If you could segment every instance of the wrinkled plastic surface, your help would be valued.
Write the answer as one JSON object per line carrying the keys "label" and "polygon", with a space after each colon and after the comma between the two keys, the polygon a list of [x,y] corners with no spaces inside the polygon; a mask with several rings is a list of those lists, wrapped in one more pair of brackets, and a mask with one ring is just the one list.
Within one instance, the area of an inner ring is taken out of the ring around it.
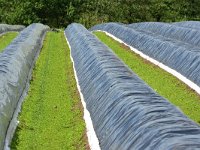
{"label": "wrinkled plastic surface", "polygon": [[74,60],[75,66],[80,87],[92,119],[95,131],[99,140],[101,149],[106,150],[124,150],[128,149],[141,150],[169,150],[174,149],[179,150],[200,149],[200,126],[190,120],[184,115],[173,105],[165,99],[157,94],[134,73],[106,46],[100,42],[97,38],[88,31],[80,24],[72,24],[64,31],[71,47],[71,53]]}
{"label": "wrinkled plastic surface", "polygon": [[20,31],[24,29],[25,27],[26,26],[18,25],[12,25],[4,24],[0,24],[0,35],[6,32],[13,31]]}
{"label": "wrinkled plastic surface", "polygon": [[200,32],[200,21],[182,21],[184,22],[180,22],[172,23],[172,24],[177,26],[190,28],[199,30]]}
{"label": "wrinkled plastic surface", "polygon": [[[200,75],[199,77],[200,69],[200,48],[183,42],[178,40],[169,39],[163,36],[159,35],[155,33],[150,33],[147,31],[142,31],[140,30],[127,27],[125,25],[121,25],[113,23],[105,23],[107,24],[103,24],[95,26],[90,30],[102,30],[110,33],[123,41],[129,45],[135,48],[154,59],[158,61],[175,70],[184,76],[192,81],[199,86],[200,86]],[[138,27],[139,25],[141,23],[138,23]],[[153,24],[152,27],[153,29]]]}
{"label": "wrinkled plastic surface", "polygon": [[40,50],[42,42],[42,38],[45,33],[49,27],[45,26],[41,24],[32,24],[22,31],[21,32],[12,42],[0,55],[0,149],[2,149],[4,144],[5,137],[8,126],[17,105],[18,101],[20,98],[26,85],[27,80],[30,69],[33,64],[32,64],[35,56],[38,51]]}
{"label": "wrinkled plastic surface", "polygon": [[[181,41],[192,45],[193,46],[200,46],[200,30],[198,30],[194,28],[189,28],[178,26],[171,24],[159,22],[146,22],[142,23],[134,23],[127,26],[130,27],[134,29],[137,29],[147,31],[161,35],[165,36],[165,37]],[[185,23],[182,24],[186,24],[186,21]]]}

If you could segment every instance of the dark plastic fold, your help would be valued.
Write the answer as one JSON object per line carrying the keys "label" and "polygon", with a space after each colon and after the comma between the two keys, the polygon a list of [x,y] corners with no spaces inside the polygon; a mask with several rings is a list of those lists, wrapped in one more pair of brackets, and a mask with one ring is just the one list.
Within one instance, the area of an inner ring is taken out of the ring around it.
{"label": "dark plastic fold", "polygon": [[12,118],[12,116],[14,112],[18,102],[25,88],[28,81],[28,76],[31,68],[33,64],[33,61],[36,55],[36,54],[40,49],[42,45],[43,39],[43,37],[45,33],[49,28],[48,26],[45,26],[41,24],[32,24],[23,30],[0,55],[0,149],[3,149],[5,137],[6,135],[7,129]]}
{"label": "dark plastic fold", "polygon": [[6,32],[15,31],[20,31],[24,29],[26,27],[22,25],[12,25],[4,24],[0,24],[0,35]]}
{"label": "dark plastic fold", "polygon": [[125,150],[129,149],[138,150],[169,150],[173,149],[180,150],[189,150],[200,149],[200,126],[189,119],[167,100],[160,96],[124,64],[108,47],[103,44],[91,33],[85,29],[81,24],[70,24],[65,31],[68,41],[71,47],[71,52],[74,62],[80,87],[86,103],[87,108],[90,113],[94,127],[96,133],[102,150]]}
{"label": "dark plastic fold", "polygon": [[[182,41],[177,40],[169,39],[164,36],[159,35],[155,33],[151,33],[150,29],[149,28],[150,34],[147,29],[142,31],[137,28],[137,29],[130,28],[125,26],[126,25],[121,25],[113,23],[105,23],[107,24],[103,24],[95,26],[90,30],[102,30],[107,32],[110,33],[123,41],[129,45],[137,49],[147,55],[177,71],[178,72],[195,83],[199,86],[200,86],[200,78],[199,74],[200,70],[200,48],[195,46],[193,46]],[[181,29],[180,27],[180,31],[181,33]],[[139,27],[139,22],[138,25]],[[153,24],[152,27],[153,29]]]}

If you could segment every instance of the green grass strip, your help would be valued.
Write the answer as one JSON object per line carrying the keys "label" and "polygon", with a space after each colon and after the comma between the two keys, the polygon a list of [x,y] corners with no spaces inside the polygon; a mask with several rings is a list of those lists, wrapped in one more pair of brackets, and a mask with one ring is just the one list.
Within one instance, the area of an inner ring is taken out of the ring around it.
{"label": "green grass strip", "polygon": [[18,32],[9,32],[1,36],[0,37],[0,52],[2,52],[11,42],[18,34]]}
{"label": "green grass strip", "polygon": [[192,90],[188,88],[189,87],[172,75],[140,57],[140,56],[136,54],[127,47],[124,45],[107,36],[105,33],[101,32],[94,32],[95,35],[104,43],[113,50],[122,61],[126,64],[143,80],[150,86],[158,93],[162,96],[169,100],[172,103],[180,108],[185,114],[186,115],[193,120],[198,123],[200,123],[200,96]]}
{"label": "green grass strip", "polygon": [[76,84],[76,81],[74,77],[73,65],[70,59],[70,51],[64,36],[63,32],[55,33],[57,32],[48,32],[45,39],[43,47],[40,54],[33,71],[32,78],[28,95],[25,100],[22,106],[22,110],[19,116],[19,124],[16,131],[11,147],[14,149],[27,150],[31,149],[40,150],[77,150],[87,149],[87,139],[86,134],[85,123],[83,119],[83,110]]}

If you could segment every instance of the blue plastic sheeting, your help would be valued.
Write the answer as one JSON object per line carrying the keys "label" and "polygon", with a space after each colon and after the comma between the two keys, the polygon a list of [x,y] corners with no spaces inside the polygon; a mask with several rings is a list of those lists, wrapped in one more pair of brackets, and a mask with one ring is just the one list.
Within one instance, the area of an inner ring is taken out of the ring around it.
{"label": "blue plastic sheeting", "polygon": [[[196,52],[197,52],[197,55],[200,51],[200,47],[197,47],[187,43],[183,42],[182,41],[171,38],[165,37],[164,35],[149,31],[150,30],[140,30],[140,28],[138,28],[130,27],[136,31],[140,32],[141,34],[145,34],[150,36],[155,39],[160,40],[162,42],[168,43],[169,44],[173,44],[174,46],[178,46],[178,47],[189,51]],[[129,27],[131,26],[126,26]]]}
{"label": "blue plastic sheeting", "polygon": [[199,74],[200,70],[200,49],[197,47],[193,47],[189,45],[185,44],[181,45],[181,41],[180,43],[173,43],[170,38],[169,40],[157,37],[141,32],[132,29],[125,26],[120,25],[113,23],[106,23],[108,24],[103,24],[95,26],[90,30],[102,30],[108,32],[117,37],[129,45],[137,49],[147,55],[175,70],[195,83],[199,86],[200,86],[200,78]]}
{"label": "blue plastic sheeting", "polygon": [[80,87],[86,103],[87,109],[89,110],[97,137],[98,137],[101,149],[106,150],[124,150],[128,149],[141,150],[147,149],[148,150],[165,150],[174,149],[178,150],[183,149],[200,149],[200,126],[190,120],[177,109],[177,108],[155,92],[124,64],[108,47],[103,44],[80,24],[70,24],[65,31],[68,41],[71,47],[71,52],[74,62]]}
{"label": "blue plastic sheeting", "polygon": [[[166,37],[161,34],[162,35],[146,30],[141,30],[138,28],[131,27],[133,28],[131,29],[134,29],[136,31],[142,33],[140,34],[145,34],[151,36],[151,38],[157,39],[158,40],[162,42],[164,42],[170,44],[174,44],[172,45],[177,46],[189,51],[195,52],[199,52],[200,50],[200,48],[187,43],[183,42],[179,40],[174,39]],[[128,25],[127,27],[129,27]]]}
{"label": "blue plastic sheeting", "polygon": [[2,149],[4,144],[5,137],[8,126],[17,105],[18,101],[20,98],[25,88],[28,81],[28,76],[30,72],[30,70],[33,64],[33,61],[37,53],[40,49],[42,45],[43,36],[49,27],[45,26],[41,24],[32,24],[22,31],[0,55],[0,149]]}
{"label": "blue plastic sheeting", "polygon": [[177,26],[190,28],[199,30],[200,32],[200,21],[182,21],[184,22],[180,22],[172,23],[172,24]]}
{"label": "blue plastic sheeting", "polygon": [[200,46],[200,30],[196,30],[196,29],[182,27],[176,26],[172,24],[163,23],[159,22],[146,22],[142,23],[134,23],[126,26],[133,28],[134,29],[144,30],[155,33],[161,35],[165,36],[165,37],[177,40],[190,44],[194,46]]}
{"label": "blue plastic sheeting", "polygon": [[26,26],[18,25],[12,25],[4,24],[0,24],[0,35],[6,32],[13,31],[20,31],[24,29],[25,27]]}

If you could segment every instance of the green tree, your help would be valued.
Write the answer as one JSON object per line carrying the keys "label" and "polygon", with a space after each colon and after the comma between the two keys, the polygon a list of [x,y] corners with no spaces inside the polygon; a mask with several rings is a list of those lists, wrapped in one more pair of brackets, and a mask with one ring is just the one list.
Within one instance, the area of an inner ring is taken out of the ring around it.
{"label": "green tree", "polygon": [[0,23],[18,24],[22,24],[26,25],[30,24],[34,22],[40,22],[48,25],[51,27],[65,27],[72,22],[76,22],[81,23],[88,28],[96,24],[107,22],[117,22],[128,23],[150,21],[155,21],[170,22],[184,20],[200,20],[200,10],[199,8],[200,4],[200,0],[108,0],[45,0],[0,0]]}

